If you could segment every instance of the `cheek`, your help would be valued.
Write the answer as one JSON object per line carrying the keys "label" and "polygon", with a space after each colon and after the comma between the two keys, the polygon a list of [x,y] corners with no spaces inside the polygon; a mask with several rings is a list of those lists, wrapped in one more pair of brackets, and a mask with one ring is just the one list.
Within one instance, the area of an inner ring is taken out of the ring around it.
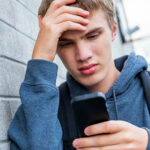
{"label": "cheek", "polygon": [[104,66],[111,60],[112,54],[111,42],[110,42],[108,38],[107,40],[102,38],[96,41],[91,45],[93,50],[94,55],[94,59],[95,58],[100,62],[102,66]]}
{"label": "cheek", "polygon": [[74,61],[74,54],[70,51],[72,50],[68,51],[70,50],[65,50],[58,53],[58,54],[63,63],[67,69],[71,68],[72,65],[75,64]]}
{"label": "cheek", "polygon": [[111,51],[111,47],[112,43],[110,34],[106,33],[108,34],[104,34],[99,37],[99,39],[98,39],[92,43],[92,49],[97,53],[100,55],[104,55],[109,52]]}
{"label": "cheek", "polygon": [[93,52],[95,55],[95,56],[99,57],[99,58],[104,56],[105,55],[106,55],[107,50],[108,52],[108,47],[105,41],[99,40],[95,41],[94,43],[92,43],[91,47]]}

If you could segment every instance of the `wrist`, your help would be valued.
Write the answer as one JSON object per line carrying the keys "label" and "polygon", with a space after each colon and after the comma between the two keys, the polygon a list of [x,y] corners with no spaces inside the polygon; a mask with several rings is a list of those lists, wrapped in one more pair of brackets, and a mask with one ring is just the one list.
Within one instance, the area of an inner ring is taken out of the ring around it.
{"label": "wrist", "polygon": [[38,59],[47,60],[51,62],[53,62],[56,54],[52,54],[41,52],[34,50],[32,55],[32,59]]}
{"label": "wrist", "polygon": [[37,39],[33,50],[32,59],[40,59],[47,60],[52,62],[54,59],[56,55],[57,46],[58,42],[58,37],[56,35],[52,35],[52,33],[50,36],[46,35],[46,36],[40,32],[39,33],[38,37]]}

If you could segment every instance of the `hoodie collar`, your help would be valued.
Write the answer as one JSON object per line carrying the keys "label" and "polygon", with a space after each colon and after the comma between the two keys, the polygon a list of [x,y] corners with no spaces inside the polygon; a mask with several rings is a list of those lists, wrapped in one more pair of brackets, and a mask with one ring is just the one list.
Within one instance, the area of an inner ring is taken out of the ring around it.
{"label": "hoodie collar", "polygon": [[133,80],[134,82],[134,80],[140,72],[147,69],[148,65],[145,59],[141,56],[135,55],[135,53],[131,53],[130,55],[126,55],[115,60],[115,64],[117,69],[121,72],[120,75],[114,84],[109,90],[106,94],[106,97],[109,98],[114,97],[112,96],[113,94],[113,90],[115,90],[116,95],[120,95],[122,93],[126,90],[127,90],[130,85]]}
{"label": "hoodie collar", "polygon": [[92,92],[90,91],[79,83],[68,73],[67,74],[67,81],[70,93],[70,96],[73,97],[85,94],[90,93]]}

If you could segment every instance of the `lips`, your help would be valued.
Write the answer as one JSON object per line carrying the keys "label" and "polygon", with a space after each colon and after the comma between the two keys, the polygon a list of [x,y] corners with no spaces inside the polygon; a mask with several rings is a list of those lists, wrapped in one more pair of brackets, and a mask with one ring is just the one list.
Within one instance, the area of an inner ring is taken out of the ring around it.
{"label": "lips", "polygon": [[97,67],[97,64],[90,64],[92,65],[84,66],[80,68],[79,69],[80,72],[85,75],[89,75],[95,72]]}

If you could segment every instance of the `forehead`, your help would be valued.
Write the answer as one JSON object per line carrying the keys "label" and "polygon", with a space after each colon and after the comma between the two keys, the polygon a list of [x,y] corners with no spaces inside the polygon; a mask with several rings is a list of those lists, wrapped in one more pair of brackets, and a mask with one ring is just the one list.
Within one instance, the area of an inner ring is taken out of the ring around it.
{"label": "forehead", "polygon": [[70,30],[66,31],[62,34],[61,38],[70,38],[70,39],[74,37],[74,38],[77,37],[81,36],[81,37],[83,36],[93,29],[98,28],[100,28],[98,27],[108,30],[106,29],[110,29],[105,15],[103,11],[102,10],[99,10],[91,12],[88,18],[86,19],[89,19],[89,25],[88,23],[86,31]]}

